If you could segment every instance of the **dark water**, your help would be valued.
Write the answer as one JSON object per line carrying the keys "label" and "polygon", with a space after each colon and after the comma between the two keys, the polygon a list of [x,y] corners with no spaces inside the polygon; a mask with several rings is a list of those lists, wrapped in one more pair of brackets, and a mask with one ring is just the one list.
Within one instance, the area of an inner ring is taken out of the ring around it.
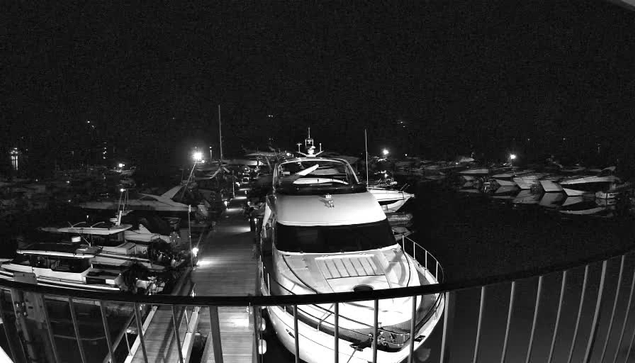
{"label": "dark water", "polygon": [[444,267],[448,280],[471,279],[545,267],[578,260],[608,251],[614,251],[635,246],[635,219],[629,214],[607,218],[595,218],[591,216],[568,217],[555,210],[544,208],[538,204],[524,205],[502,202],[484,193],[460,193],[451,184],[419,184],[416,191],[415,216],[414,228],[416,232],[414,239],[421,243],[436,256]]}

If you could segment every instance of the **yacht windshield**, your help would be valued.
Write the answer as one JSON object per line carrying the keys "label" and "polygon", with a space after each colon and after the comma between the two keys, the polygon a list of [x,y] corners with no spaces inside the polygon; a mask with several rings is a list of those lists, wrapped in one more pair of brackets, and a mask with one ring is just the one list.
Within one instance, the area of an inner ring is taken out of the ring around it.
{"label": "yacht windshield", "polygon": [[361,251],[382,248],[396,244],[391,228],[387,220],[366,224],[333,226],[288,226],[277,223],[275,243],[278,250],[290,252],[321,253],[331,253]]}

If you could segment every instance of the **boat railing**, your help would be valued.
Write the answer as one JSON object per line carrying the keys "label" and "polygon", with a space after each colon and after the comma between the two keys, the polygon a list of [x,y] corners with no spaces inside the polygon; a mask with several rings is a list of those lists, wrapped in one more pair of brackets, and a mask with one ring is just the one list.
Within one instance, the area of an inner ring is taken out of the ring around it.
{"label": "boat railing", "polygon": [[423,267],[432,274],[437,283],[441,283],[444,282],[444,272],[443,268],[437,259],[419,243],[409,237],[402,234],[399,239],[403,251],[411,257]]}
{"label": "boat railing", "polygon": [[[123,362],[130,355],[125,345],[115,343],[137,335],[141,361],[152,361],[146,344],[155,337],[143,329],[145,311],[164,311],[168,320],[180,328],[169,331],[180,353],[173,361],[187,362],[186,334],[196,330],[207,336],[215,362],[233,362],[229,356],[222,353],[233,343],[232,339],[221,339],[225,328],[221,326],[219,318],[227,308],[238,307],[249,309],[252,317],[258,316],[262,307],[286,305],[295,311],[305,304],[333,304],[335,317],[334,343],[338,338],[339,310],[341,303],[371,300],[377,313],[380,300],[413,296],[420,297],[438,293],[443,296],[444,315],[438,326],[426,340],[423,349],[430,349],[429,362],[466,362],[513,361],[568,362],[624,362],[631,358],[635,334],[633,298],[635,290],[635,256],[630,245],[620,250],[566,263],[505,274],[458,281],[441,280],[439,284],[384,290],[322,294],[272,296],[180,296],[162,295],[144,296],[57,288],[12,281],[0,281],[0,314],[3,322],[2,327],[8,342],[5,346],[14,362],[27,362],[32,355],[47,356],[50,362],[95,361],[95,351],[117,363]],[[95,319],[101,326],[104,338],[97,344],[90,343],[85,329],[86,319]],[[257,352],[266,346],[260,339],[261,324],[254,324],[252,336],[254,340],[254,362],[261,359]],[[191,329],[194,314],[207,317],[205,328]],[[409,353],[409,363],[421,358],[418,351]],[[372,337],[373,356],[376,362],[378,341]],[[91,316],[84,315],[87,304],[97,311]],[[372,324],[376,333],[380,328],[376,312]],[[428,255],[429,271],[436,270],[434,260]],[[417,260],[425,259],[426,254],[417,249]],[[115,310],[124,312],[124,318],[117,320]],[[345,362],[337,353],[329,360]],[[295,347],[298,352],[301,341],[295,334]],[[69,352],[77,352],[73,359],[64,360]],[[67,322],[63,327],[58,323],[63,317]]]}

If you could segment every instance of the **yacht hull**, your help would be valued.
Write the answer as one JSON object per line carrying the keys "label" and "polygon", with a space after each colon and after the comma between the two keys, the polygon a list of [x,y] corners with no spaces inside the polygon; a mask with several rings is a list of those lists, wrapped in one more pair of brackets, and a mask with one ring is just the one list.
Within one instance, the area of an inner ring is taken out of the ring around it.
{"label": "yacht hull", "polygon": [[[299,346],[300,359],[308,363],[314,363],[335,362],[334,344],[335,339],[333,334],[319,330],[298,318]],[[270,321],[278,339],[289,352],[295,352],[295,339],[294,318],[292,313],[279,306],[269,306],[267,310]],[[351,341],[339,338],[337,342],[340,362],[350,362],[365,363],[373,361],[373,350],[371,345],[362,349],[351,347]],[[436,308],[429,319],[416,331],[413,352],[422,346],[426,339],[430,335],[440,319],[444,309],[444,295],[434,295],[426,297],[432,299],[438,299]],[[398,351],[390,351],[377,350],[377,362],[398,363],[403,361],[409,356],[411,340]],[[340,317],[340,329],[345,330],[345,317]],[[263,282],[263,294],[269,294],[265,287],[267,285]],[[427,278],[434,279],[432,275],[426,270]],[[297,308],[302,309],[303,305]]]}

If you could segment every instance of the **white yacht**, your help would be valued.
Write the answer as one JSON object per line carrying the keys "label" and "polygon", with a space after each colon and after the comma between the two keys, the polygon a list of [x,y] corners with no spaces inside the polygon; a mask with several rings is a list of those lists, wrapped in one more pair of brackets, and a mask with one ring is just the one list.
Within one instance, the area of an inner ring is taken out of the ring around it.
{"label": "white yacht", "polygon": [[127,210],[150,211],[173,216],[180,216],[192,213],[199,219],[204,219],[209,217],[209,210],[211,206],[203,197],[198,195],[186,185],[180,185],[172,188],[163,194],[159,195],[132,192],[126,189],[122,192],[122,196],[117,199],[109,199],[84,202],[79,204],[81,208],[93,210],[119,210],[123,207]]}
{"label": "white yacht", "polygon": [[98,268],[93,266],[94,259],[101,251],[101,247],[84,245],[75,243],[35,243],[16,251],[17,255],[14,259],[3,262],[0,266],[0,279],[34,283],[46,286],[62,288],[72,288],[96,291],[111,292],[127,291],[136,293],[153,294],[162,291],[165,284],[161,279],[151,275],[141,266],[134,264],[127,265],[123,268]]}
{"label": "white yacht", "polygon": [[405,205],[408,200],[415,197],[415,195],[411,193],[406,192],[402,190],[391,189],[387,188],[368,188],[369,192],[377,199],[377,201],[381,206],[385,213],[392,213],[396,212]]}
{"label": "white yacht", "polygon": [[[39,230],[46,232],[73,236],[72,240],[79,243],[83,242],[91,246],[99,246],[100,250],[92,260],[93,265],[114,266],[120,266],[132,263],[138,263],[152,270],[162,271],[167,267],[177,267],[187,260],[177,251],[177,240],[173,239],[171,243],[157,237],[146,242],[147,237],[141,237],[138,241],[129,240],[128,236],[139,237],[139,233],[129,233],[133,225],[125,224],[120,224],[113,221],[103,221],[95,223],[82,222],[63,227],[43,227]],[[170,242],[170,237],[165,236]]]}
{"label": "white yacht", "polygon": [[612,174],[614,168],[606,168],[597,175],[577,176],[562,179],[558,183],[563,187],[563,191],[569,196],[578,196],[588,194],[594,194],[600,191],[607,191],[621,183],[621,179]]}
{"label": "white yacht", "polygon": [[[415,255],[434,261],[436,267],[431,270],[409,255],[396,240],[384,212],[372,194],[358,180],[350,165],[343,160],[314,157],[302,157],[281,162],[275,168],[273,178],[273,192],[268,194],[261,232],[261,292],[265,295],[314,294],[376,290],[433,284],[439,283],[438,270],[442,270],[431,255],[421,248]],[[408,355],[410,344],[414,344],[413,350],[419,348],[435,327],[443,312],[443,294],[432,294],[417,300],[415,317],[412,313],[413,297],[380,300],[377,359],[382,362],[400,362]],[[299,344],[299,358],[308,363],[334,361],[334,304],[298,305],[298,332],[294,327],[294,316],[292,306],[273,306],[266,309],[277,336],[287,350],[294,353],[296,333]],[[372,362],[373,321],[374,311],[372,300],[339,304],[339,362]],[[414,337],[410,337],[410,326],[413,319],[416,327]]]}

